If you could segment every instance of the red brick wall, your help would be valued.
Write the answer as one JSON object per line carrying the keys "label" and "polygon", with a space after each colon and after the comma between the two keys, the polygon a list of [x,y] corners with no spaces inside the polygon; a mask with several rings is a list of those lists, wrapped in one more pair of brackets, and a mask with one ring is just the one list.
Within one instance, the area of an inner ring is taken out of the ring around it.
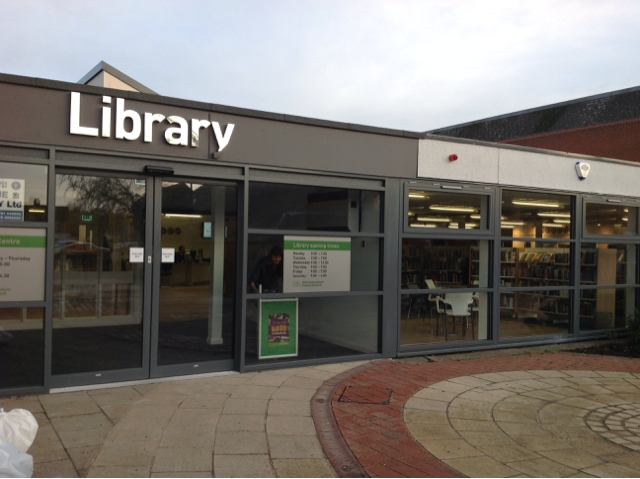
{"label": "red brick wall", "polygon": [[640,162],[640,119],[632,120],[565,131],[543,134],[525,138],[505,141],[501,143],[518,145],[601,157]]}

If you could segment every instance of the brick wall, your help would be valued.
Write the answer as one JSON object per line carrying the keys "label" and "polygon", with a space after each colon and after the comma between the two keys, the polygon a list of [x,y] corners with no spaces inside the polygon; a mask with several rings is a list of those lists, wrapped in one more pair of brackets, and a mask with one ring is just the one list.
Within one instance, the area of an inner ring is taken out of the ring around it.
{"label": "brick wall", "polygon": [[505,141],[501,143],[518,145],[566,152],[583,154],[601,157],[640,162],[640,119],[625,121],[545,134]]}

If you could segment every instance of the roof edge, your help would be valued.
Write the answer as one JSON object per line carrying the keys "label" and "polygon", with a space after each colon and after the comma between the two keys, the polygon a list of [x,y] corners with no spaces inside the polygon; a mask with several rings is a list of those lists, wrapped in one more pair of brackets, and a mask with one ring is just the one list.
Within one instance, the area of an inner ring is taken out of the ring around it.
{"label": "roof edge", "polygon": [[461,128],[476,124],[494,121],[531,113],[542,111],[553,108],[567,106],[587,101],[595,100],[612,96],[640,91],[640,86],[623,89],[594,95],[566,101],[528,109],[496,116],[467,122],[449,126],[426,131],[425,134],[437,134],[459,128]]}
{"label": "roof edge", "polygon": [[86,84],[103,70],[108,73],[141,92],[142,93],[158,95],[157,93],[137,81],[104,61],[101,61],[77,82],[79,84]]}

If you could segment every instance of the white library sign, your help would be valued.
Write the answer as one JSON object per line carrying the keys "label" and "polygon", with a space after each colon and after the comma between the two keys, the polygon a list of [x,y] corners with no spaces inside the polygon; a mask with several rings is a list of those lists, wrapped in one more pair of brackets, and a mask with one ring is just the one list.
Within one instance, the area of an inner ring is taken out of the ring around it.
{"label": "white library sign", "polygon": [[341,291],[350,291],[351,283],[351,238],[333,237],[285,236],[284,241],[283,276],[283,293],[326,291],[336,292]]}
{"label": "white library sign", "polygon": [[45,301],[45,268],[46,246],[46,229],[6,228],[0,228],[0,302],[19,301]]}

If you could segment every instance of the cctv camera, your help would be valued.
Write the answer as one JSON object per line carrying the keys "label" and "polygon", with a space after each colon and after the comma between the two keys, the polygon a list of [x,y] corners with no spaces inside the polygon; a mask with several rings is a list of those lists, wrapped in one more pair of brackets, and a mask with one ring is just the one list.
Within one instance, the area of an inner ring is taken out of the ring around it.
{"label": "cctv camera", "polygon": [[577,162],[576,165],[576,169],[578,176],[580,180],[585,180],[589,174],[590,170],[590,165],[587,163],[581,162]]}

